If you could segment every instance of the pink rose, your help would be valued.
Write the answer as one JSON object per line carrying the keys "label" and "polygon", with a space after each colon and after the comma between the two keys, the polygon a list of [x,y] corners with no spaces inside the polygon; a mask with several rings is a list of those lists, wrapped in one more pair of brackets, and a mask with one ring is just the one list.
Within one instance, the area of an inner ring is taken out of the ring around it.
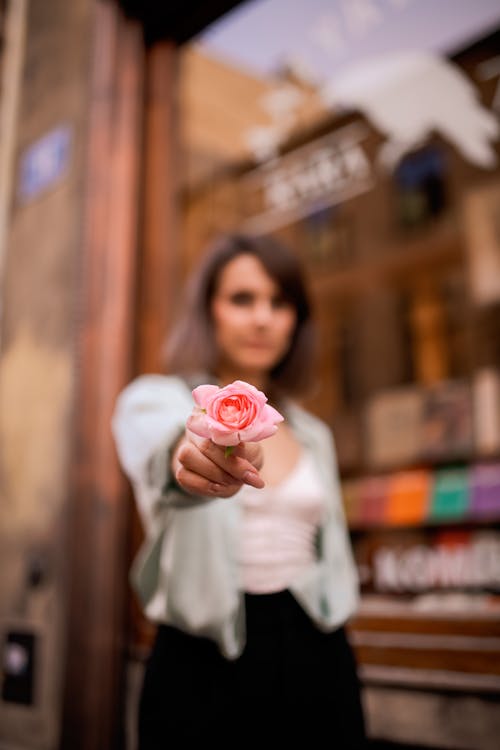
{"label": "pink rose", "polygon": [[238,380],[222,388],[214,385],[200,385],[191,392],[196,404],[187,422],[188,429],[199,436],[210,439],[216,444],[226,446],[234,446],[241,442],[256,442],[271,436],[277,431],[277,424],[285,419],[278,411],[268,404],[265,394],[252,385]]}

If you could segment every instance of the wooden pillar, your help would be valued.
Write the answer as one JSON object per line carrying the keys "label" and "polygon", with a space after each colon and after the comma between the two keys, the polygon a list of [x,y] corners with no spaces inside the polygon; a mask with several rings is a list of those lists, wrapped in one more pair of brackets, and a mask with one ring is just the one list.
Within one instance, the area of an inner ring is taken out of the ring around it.
{"label": "wooden pillar", "polygon": [[[178,238],[179,219],[177,202],[178,190],[177,176],[179,171],[177,160],[179,138],[178,131],[177,87],[178,83],[178,49],[172,42],[158,41],[146,50],[145,67],[144,138],[144,156],[142,206],[143,219],[140,243],[140,264],[138,270],[137,340],[135,354],[135,368],[138,374],[164,371],[163,350],[164,340],[174,317],[179,290],[181,271],[180,248]],[[145,653],[151,644],[155,629],[143,616],[135,596],[131,593],[129,597],[129,646],[133,652]],[[129,561],[133,559],[143,539],[143,530],[137,510],[134,505],[131,510]]]}
{"label": "wooden pillar", "polygon": [[146,87],[145,115],[143,222],[143,236],[141,244],[141,261],[139,277],[139,320],[137,362],[139,372],[158,372],[163,370],[162,347],[166,333],[172,322],[179,290],[180,250],[178,236],[178,208],[177,204],[179,167],[177,157],[179,150],[177,102],[178,54],[176,45],[168,41],[158,41],[147,50],[145,83]]}
{"label": "wooden pillar", "polygon": [[143,45],[140,25],[123,18],[114,3],[96,2],[89,101],[89,124],[84,192],[79,312],[76,347],[78,385],[74,409],[75,439],[71,477],[72,496],[68,500],[68,611],[65,684],[61,748],[75,750],[109,750],[123,745],[120,735],[124,661],[125,599],[128,590],[126,549],[129,508],[126,502],[126,484],[118,466],[110,429],[110,420],[117,393],[132,376],[135,314],[138,214],[138,191],[141,144]]}

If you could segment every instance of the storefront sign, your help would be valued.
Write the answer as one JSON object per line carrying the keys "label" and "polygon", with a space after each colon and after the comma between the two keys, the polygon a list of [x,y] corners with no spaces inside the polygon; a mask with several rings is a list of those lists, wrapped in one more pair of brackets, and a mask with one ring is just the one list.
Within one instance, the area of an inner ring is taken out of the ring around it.
{"label": "storefront sign", "polygon": [[355,545],[355,554],[360,572],[364,591],[379,594],[413,595],[432,591],[452,590],[456,591],[487,590],[494,592],[500,591],[500,534],[496,531],[474,531],[412,532],[390,535],[385,533],[375,534]]}
{"label": "storefront sign", "polygon": [[255,214],[243,224],[246,231],[269,232],[300,219],[327,206],[343,202],[371,189],[374,184],[374,176],[371,162],[367,154],[364,142],[369,131],[362,123],[355,122],[270,162],[247,175],[242,182],[247,198],[246,204],[255,208]]}
{"label": "storefront sign", "polygon": [[443,543],[411,546],[405,549],[382,546],[375,553],[373,559],[373,585],[376,591],[385,592],[412,593],[435,589],[478,589],[485,588],[500,590],[500,536],[496,534],[478,534],[460,544],[448,544]]}
{"label": "storefront sign", "polygon": [[71,132],[68,126],[60,126],[49,132],[29,147],[21,157],[20,168],[19,195],[22,201],[33,199],[43,191],[58,183],[66,172],[69,161],[71,142]]}

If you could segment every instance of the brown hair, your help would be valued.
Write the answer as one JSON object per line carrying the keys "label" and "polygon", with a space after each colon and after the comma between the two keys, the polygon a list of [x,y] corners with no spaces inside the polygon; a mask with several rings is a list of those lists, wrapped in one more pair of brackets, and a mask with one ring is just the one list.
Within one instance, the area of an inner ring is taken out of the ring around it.
{"label": "brown hair", "polygon": [[276,239],[269,236],[256,237],[239,234],[222,235],[212,244],[197,266],[186,287],[186,296],[181,315],[168,338],[165,349],[168,371],[188,375],[207,373],[215,374],[217,352],[215,343],[211,311],[211,303],[221,271],[227,263],[240,255],[250,254],[260,261],[269,275],[277,284],[282,294],[295,308],[297,320],[289,351],[270,373],[272,385],[276,393],[295,394],[303,392],[311,382],[314,346],[310,304],[301,267],[297,257],[292,251]]}

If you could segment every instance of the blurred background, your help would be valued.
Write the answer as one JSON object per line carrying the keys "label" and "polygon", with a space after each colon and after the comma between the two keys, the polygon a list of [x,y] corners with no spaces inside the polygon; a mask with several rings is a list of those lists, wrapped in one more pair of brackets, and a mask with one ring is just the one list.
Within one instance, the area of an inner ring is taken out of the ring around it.
{"label": "blurred background", "polygon": [[308,275],[321,337],[317,386],[306,404],[334,430],[346,512],[362,585],[361,608],[348,630],[358,657],[372,747],[497,750],[500,734],[500,8],[498,0],[276,0],[162,2],[133,0],[0,0],[0,750],[131,750],[137,688],[152,636],[128,585],[128,568],[143,536],[129,490],[117,464],[108,423],[117,393],[135,374],[162,371],[161,347],[176,310],[185,277],[210,239],[225,229],[274,234],[286,241],[300,257]]}

